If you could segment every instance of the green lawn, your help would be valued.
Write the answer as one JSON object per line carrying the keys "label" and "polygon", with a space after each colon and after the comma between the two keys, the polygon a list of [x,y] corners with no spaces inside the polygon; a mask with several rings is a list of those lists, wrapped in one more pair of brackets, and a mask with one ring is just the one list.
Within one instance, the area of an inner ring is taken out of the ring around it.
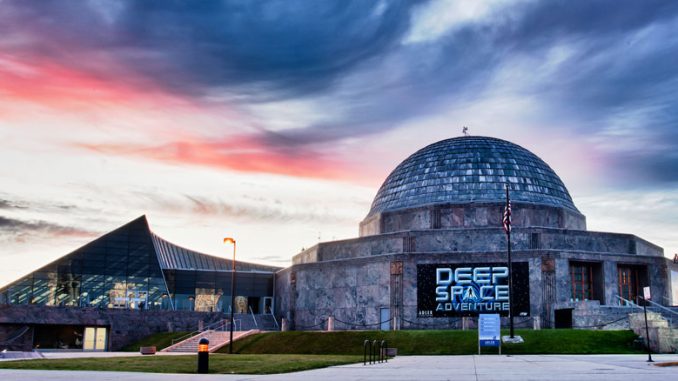
{"label": "green lawn", "polygon": [[[353,331],[331,332],[276,332],[253,335],[237,341],[234,346],[235,352],[245,354],[274,354],[278,353],[362,355],[364,339],[388,340],[388,347],[397,347],[399,355],[460,355],[477,353],[477,330],[413,330],[411,331]],[[501,353],[510,354],[620,354],[643,353],[642,349],[633,346],[636,335],[630,331],[572,330],[563,329],[553,330],[516,330],[516,334],[524,338],[525,344],[504,345]],[[490,353],[495,349],[488,348],[483,350]],[[220,351],[227,352],[227,346]]]}
{"label": "green lawn", "polygon": [[[6,368],[15,369],[72,370],[122,371],[133,372],[178,373],[196,373],[197,355],[157,356],[69,359],[31,360],[0,362],[0,369]],[[363,357],[357,356],[335,355],[242,355],[210,354],[210,373],[235,374],[268,374],[292,372],[345,364],[361,362]]]}
{"label": "green lawn", "polygon": [[141,346],[156,346],[158,351],[167,347],[171,345],[173,339],[181,338],[190,332],[185,332],[179,331],[177,332],[167,332],[157,333],[146,337],[138,342],[129,345],[121,349],[121,351],[132,352],[138,352]]}

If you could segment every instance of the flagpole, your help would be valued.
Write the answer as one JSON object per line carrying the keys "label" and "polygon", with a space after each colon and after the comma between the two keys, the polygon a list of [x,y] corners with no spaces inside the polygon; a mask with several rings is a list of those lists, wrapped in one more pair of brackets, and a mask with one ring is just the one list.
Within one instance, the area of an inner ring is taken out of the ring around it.
{"label": "flagpole", "polygon": [[509,212],[508,219],[508,225],[506,230],[507,238],[508,266],[509,288],[509,314],[510,334],[510,338],[513,339],[514,337],[514,331],[513,308],[513,298],[512,294],[513,290],[512,264],[511,253],[511,230],[510,211],[509,186],[507,182],[506,187],[506,208],[505,213]]}

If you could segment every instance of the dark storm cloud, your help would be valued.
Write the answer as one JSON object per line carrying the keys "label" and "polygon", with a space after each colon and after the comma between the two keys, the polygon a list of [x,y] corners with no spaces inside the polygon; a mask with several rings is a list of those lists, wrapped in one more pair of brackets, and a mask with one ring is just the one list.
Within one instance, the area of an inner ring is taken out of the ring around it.
{"label": "dark storm cloud", "polygon": [[[678,2],[669,0],[533,1],[503,6],[481,18],[460,24],[430,41],[405,43],[417,7],[428,6],[427,2],[391,1],[207,1],[97,1],[84,2],[44,1],[3,1],[0,10],[0,48],[17,54],[45,56],[117,81],[132,81],[125,71],[133,72],[167,90],[203,101],[226,99],[244,104],[297,97],[324,96],[342,111],[330,121],[272,133],[263,122],[260,132],[248,138],[268,149],[296,156],[312,147],[362,135],[380,133],[399,127],[406,121],[493,96],[492,79],[522,59],[535,67],[519,67],[531,75],[528,83],[517,77],[512,92],[535,99],[537,114],[525,117],[560,122],[576,132],[614,142],[602,153],[630,178],[641,175],[658,182],[676,181],[678,140],[675,131],[678,117]],[[539,67],[559,45],[568,49],[568,55],[554,67]],[[101,56],[114,58],[115,66]]]}
{"label": "dark storm cloud", "polygon": [[330,1],[310,2],[305,0],[257,1],[158,1],[78,2],[46,1],[16,1],[4,3],[0,19],[8,19],[3,31],[10,37],[28,33],[38,37],[50,36],[47,40],[38,38],[29,48],[33,53],[52,55],[77,66],[83,65],[81,52],[86,52],[92,57],[101,52],[113,54],[131,68],[157,80],[160,84],[176,91],[202,95],[213,89],[240,86],[240,97],[244,94],[268,97],[274,89],[277,96],[304,93],[327,87],[340,74],[381,54],[396,44],[407,29],[409,9],[418,2],[402,1]]}
{"label": "dark storm cloud", "polygon": [[[482,100],[485,95],[493,95],[492,76],[523,58],[537,67],[519,67],[532,75],[528,85],[518,76],[511,92],[537,98],[540,115],[530,115],[551,126],[556,120],[584,138],[598,136],[610,143],[602,150],[618,178],[629,180],[642,178],[651,182],[673,182],[678,180],[678,144],[678,43],[678,1],[609,1],[549,1],[532,2],[500,10],[483,19],[457,27],[434,41],[403,45],[389,52],[383,62],[397,62],[397,69],[404,73],[386,85],[367,82],[341,101],[352,109],[341,120],[281,132],[260,134],[261,141],[273,147],[302,146],[384,131],[399,127],[403,121],[440,111],[441,107]],[[560,45],[570,54],[554,67],[538,67]]]}

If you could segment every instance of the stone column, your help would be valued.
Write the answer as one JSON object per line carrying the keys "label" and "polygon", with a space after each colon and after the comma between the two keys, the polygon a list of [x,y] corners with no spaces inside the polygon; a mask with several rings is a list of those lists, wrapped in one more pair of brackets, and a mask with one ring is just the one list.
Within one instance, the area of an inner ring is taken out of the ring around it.
{"label": "stone column", "polygon": [[541,321],[540,317],[535,316],[534,318],[533,316],[533,330],[540,330],[541,328]]}
{"label": "stone column", "polygon": [[289,331],[289,322],[287,318],[282,318],[281,321],[281,331],[286,332],[284,331]]}

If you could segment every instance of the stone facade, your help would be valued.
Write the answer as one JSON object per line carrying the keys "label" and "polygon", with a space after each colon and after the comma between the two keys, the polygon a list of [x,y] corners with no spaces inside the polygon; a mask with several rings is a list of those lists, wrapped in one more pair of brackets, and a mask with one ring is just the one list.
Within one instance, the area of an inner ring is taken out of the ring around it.
{"label": "stone facade", "polygon": [[10,346],[10,350],[18,350],[29,351],[33,349],[32,331],[36,325],[70,325],[100,327],[109,327],[108,350],[114,351],[153,333],[173,331],[197,331],[200,325],[206,326],[227,318],[227,314],[219,313],[206,313],[186,311],[145,311],[121,309],[106,309],[63,307],[47,307],[32,305],[0,305],[0,342],[6,340],[8,336],[26,326],[30,330]]}
{"label": "stone facade", "polygon": [[[656,299],[671,299],[669,262],[664,256],[663,249],[634,235],[586,231],[586,217],[577,210],[561,180],[541,159],[514,144],[491,138],[465,137],[438,142],[417,152],[401,163],[388,177],[378,192],[367,216],[360,224],[360,236],[354,239],[320,243],[293,257],[293,266],[279,273],[276,285],[278,313],[297,329],[318,329],[329,316],[335,318],[337,329],[355,329],[376,328],[383,319],[381,312],[388,308],[393,328],[460,328],[460,318],[417,317],[417,265],[428,264],[503,263],[507,261],[507,238],[502,226],[507,186],[512,198],[512,222],[511,245],[514,262],[528,263],[529,276],[529,307],[529,319],[544,327],[554,327],[558,310],[572,310],[572,327],[602,327],[623,317],[627,311],[620,305],[620,268],[631,267],[638,271],[635,294],[642,292],[642,286],[649,285]],[[574,296],[573,280],[575,268],[585,268],[590,285],[582,298]],[[628,322],[622,322],[616,326],[628,326]]]}

